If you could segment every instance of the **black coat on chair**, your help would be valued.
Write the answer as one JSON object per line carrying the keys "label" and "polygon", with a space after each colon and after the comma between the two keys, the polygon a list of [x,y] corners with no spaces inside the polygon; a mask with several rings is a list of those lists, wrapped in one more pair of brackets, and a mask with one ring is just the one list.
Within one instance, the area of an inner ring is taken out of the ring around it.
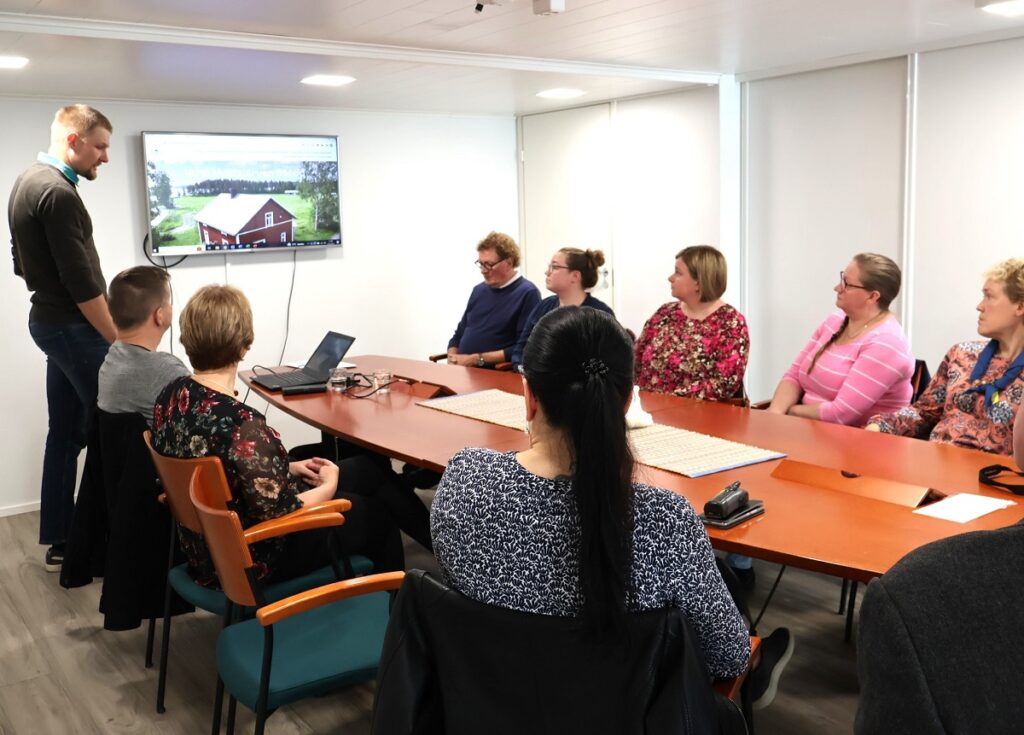
{"label": "black coat on chair", "polygon": [[379,669],[372,727],[374,735],[418,735],[430,733],[498,735],[588,733],[641,734],[746,733],[746,725],[737,706],[713,690],[699,648],[684,616],[675,608],[632,614],[625,642],[607,646],[587,639],[575,619],[524,613],[478,603],[450,589],[421,571],[410,571],[393,606]]}

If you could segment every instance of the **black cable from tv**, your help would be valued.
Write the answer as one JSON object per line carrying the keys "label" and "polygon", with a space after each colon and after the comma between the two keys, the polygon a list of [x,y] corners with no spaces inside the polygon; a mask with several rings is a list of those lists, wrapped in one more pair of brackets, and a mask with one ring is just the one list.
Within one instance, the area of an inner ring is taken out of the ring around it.
{"label": "black cable from tv", "polygon": [[[285,333],[280,355],[278,361],[279,366],[282,363],[290,332],[290,317],[297,267],[297,250],[293,250],[293,267],[291,276],[289,292],[286,307],[286,316]],[[251,384],[247,389],[245,396],[243,398],[242,403],[246,402],[251,391]],[[273,373],[274,371],[269,368],[253,365],[253,372],[259,367]],[[272,407],[268,402],[266,412],[267,414]]]}

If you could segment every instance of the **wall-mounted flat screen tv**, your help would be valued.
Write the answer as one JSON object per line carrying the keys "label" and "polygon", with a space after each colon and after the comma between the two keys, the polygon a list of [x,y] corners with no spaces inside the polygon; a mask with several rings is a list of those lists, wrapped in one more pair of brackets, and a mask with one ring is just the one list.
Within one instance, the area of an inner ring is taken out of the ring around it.
{"label": "wall-mounted flat screen tv", "polygon": [[158,257],[334,247],[342,245],[338,138],[332,136],[142,132],[149,217],[150,252]]}

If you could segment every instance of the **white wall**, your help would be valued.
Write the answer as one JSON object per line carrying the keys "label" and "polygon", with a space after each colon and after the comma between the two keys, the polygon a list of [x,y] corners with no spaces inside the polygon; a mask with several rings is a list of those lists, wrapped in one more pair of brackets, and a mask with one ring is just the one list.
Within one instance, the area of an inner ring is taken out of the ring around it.
{"label": "white wall", "polygon": [[746,274],[748,291],[746,310],[752,344],[747,377],[747,391],[754,401],[770,397],[780,377],[817,326],[834,307],[837,276],[854,254],[863,251],[879,252],[900,261],[902,230],[906,59],[895,59],[748,83],[746,92],[747,164]]}
{"label": "white wall", "polygon": [[[352,354],[380,353],[419,358],[444,349],[479,273],[473,266],[476,242],[492,228],[518,235],[515,122],[512,118],[119,103],[95,103],[114,123],[110,164],[101,167],[97,181],[83,183],[80,191],[93,219],[98,250],[107,280],[124,268],[145,263],[141,250],[147,215],[141,159],[141,130],[333,134],[340,136],[344,249],[299,253],[286,360],[305,359],[329,328],[357,336]],[[5,415],[0,465],[8,469],[0,489],[0,513],[30,508],[36,502],[46,424],[43,357],[28,335],[29,294],[8,265],[2,267],[0,342],[5,346],[6,378],[0,385],[0,401]],[[269,365],[277,364],[284,338],[285,310],[292,265],[290,253],[250,254],[193,257],[171,271],[176,303],[180,307],[201,284],[227,281],[242,288],[254,304],[256,339],[248,361]],[[15,177],[46,147],[52,114],[65,101],[0,98],[5,130],[0,139],[0,200],[6,203]],[[316,432],[276,411],[268,417],[289,445],[314,440]],[[5,218],[0,231],[4,244],[10,239]],[[174,351],[184,358],[180,343]]]}
{"label": "white wall", "polygon": [[[525,158],[522,170],[524,241],[529,273],[542,288],[544,267],[555,250],[565,245],[604,248],[614,284],[610,301],[621,323],[637,332],[658,306],[672,299],[667,278],[674,268],[674,254],[687,245],[719,242],[719,166],[718,97],[716,88],[702,87],[677,93],[621,101],[611,104],[524,117],[521,135]],[[734,278],[738,278],[738,259],[729,260]],[[608,300],[606,291],[594,290],[597,297]]]}
{"label": "white wall", "polygon": [[1001,260],[1024,255],[1024,42],[1020,39],[928,53],[919,56],[915,252],[912,274],[915,283],[913,347],[917,355],[927,360],[933,372],[950,345],[965,339],[978,339],[975,305],[979,302],[984,271]]}

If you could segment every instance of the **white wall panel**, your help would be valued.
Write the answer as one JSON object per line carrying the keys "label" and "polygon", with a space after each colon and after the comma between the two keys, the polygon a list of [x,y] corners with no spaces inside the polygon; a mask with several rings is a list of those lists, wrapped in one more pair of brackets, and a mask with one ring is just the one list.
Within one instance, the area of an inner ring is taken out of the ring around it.
{"label": "white wall panel", "polygon": [[919,58],[916,232],[914,274],[915,290],[913,347],[933,370],[951,345],[965,339],[978,339],[976,310],[985,270],[1003,259],[1024,255],[1024,43],[1020,39],[922,54]]}
{"label": "white wall panel", "polygon": [[749,298],[746,315],[751,329],[752,355],[746,383],[752,399],[769,398],[780,378],[816,326],[834,306],[833,288],[840,272],[856,252],[875,251],[900,261],[901,244],[906,82],[906,62],[903,58],[747,83],[746,101],[747,151],[747,270]]}

